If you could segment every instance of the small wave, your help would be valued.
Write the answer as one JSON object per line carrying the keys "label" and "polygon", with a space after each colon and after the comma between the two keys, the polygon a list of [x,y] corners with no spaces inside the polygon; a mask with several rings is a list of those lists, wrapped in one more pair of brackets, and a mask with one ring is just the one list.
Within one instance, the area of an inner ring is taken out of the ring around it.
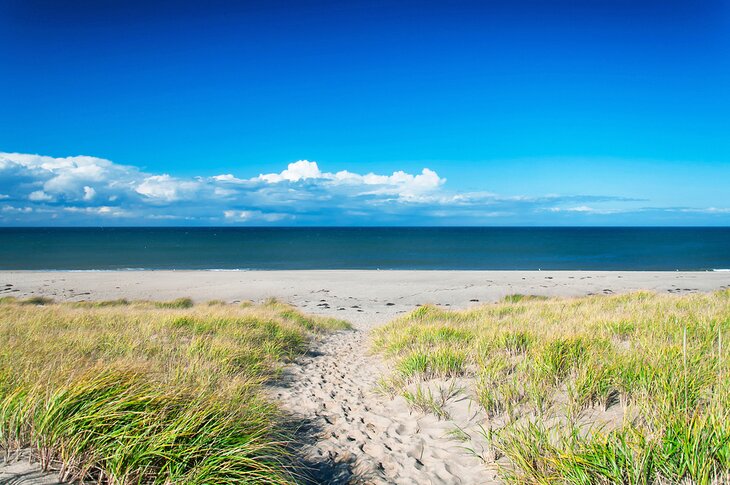
{"label": "small wave", "polygon": [[240,269],[205,269],[202,271],[219,272],[240,272],[249,271],[251,270],[247,268],[244,268]]}
{"label": "small wave", "polygon": [[730,272],[730,269],[712,269],[713,272]]}
{"label": "small wave", "polygon": [[198,271],[221,272],[242,272],[251,271],[251,268],[167,268],[157,268],[135,267],[128,267],[124,268],[113,268],[91,269],[60,269],[56,268],[50,269],[39,269],[27,270],[30,272],[48,272],[71,273],[98,273],[119,272],[154,271]]}
{"label": "small wave", "polygon": [[154,270],[151,268],[109,268],[105,269],[50,269],[34,270],[40,272],[57,272],[80,273],[103,273],[108,272],[131,271],[149,271]]}

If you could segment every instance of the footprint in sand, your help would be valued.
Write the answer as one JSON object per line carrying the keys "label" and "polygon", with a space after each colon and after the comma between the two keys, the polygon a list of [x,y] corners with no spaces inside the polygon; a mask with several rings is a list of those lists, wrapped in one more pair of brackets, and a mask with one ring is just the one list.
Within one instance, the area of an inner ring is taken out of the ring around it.
{"label": "footprint in sand", "polygon": [[[318,431],[315,436],[309,436],[297,450],[301,458],[311,469],[310,483],[346,484],[351,483],[386,484],[393,483],[434,484],[472,483],[497,483],[493,472],[485,468],[479,459],[448,438],[454,423],[412,411],[403,397],[392,398],[376,393],[378,379],[388,371],[378,358],[368,353],[369,344],[366,331],[374,326],[370,321],[377,312],[368,309],[369,318],[358,317],[354,330],[340,332],[322,337],[313,347],[318,352],[311,352],[286,370],[282,385],[272,388],[272,395],[276,395],[283,409],[304,422],[311,422]],[[358,312],[364,312],[362,308],[353,308]]]}

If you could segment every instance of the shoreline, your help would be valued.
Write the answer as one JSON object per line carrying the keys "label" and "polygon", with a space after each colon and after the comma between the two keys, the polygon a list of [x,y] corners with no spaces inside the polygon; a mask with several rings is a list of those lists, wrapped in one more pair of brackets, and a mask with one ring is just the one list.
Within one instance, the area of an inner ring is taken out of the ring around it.
{"label": "shoreline", "polygon": [[267,273],[286,272],[455,272],[472,273],[476,272],[491,273],[530,272],[541,273],[545,272],[564,273],[569,272],[580,273],[705,273],[730,272],[730,269],[721,268],[713,269],[679,270],[599,270],[577,269],[550,269],[546,270],[538,269],[491,269],[487,270],[481,269],[470,270],[466,269],[359,269],[355,268],[339,269],[235,269],[220,268],[192,269],[187,268],[175,269],[164,268],[160,269],[148,268],[119,268],[115,269],[36,269],[27,270],[13,269],[0,269],[0,273],[114,273],[137,272],[263,272]]}

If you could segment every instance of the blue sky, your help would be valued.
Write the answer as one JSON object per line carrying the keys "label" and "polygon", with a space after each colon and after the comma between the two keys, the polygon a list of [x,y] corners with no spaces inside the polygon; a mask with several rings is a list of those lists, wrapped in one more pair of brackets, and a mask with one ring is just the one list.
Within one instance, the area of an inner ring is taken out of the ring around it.
{"label": "blue sky", "polygon": [[528,0],[468,2],[267,2],[77,1],[0,1],[0,225],[205,225],[209,224],[350,225],[729,225],[730,219],[730,1]]}

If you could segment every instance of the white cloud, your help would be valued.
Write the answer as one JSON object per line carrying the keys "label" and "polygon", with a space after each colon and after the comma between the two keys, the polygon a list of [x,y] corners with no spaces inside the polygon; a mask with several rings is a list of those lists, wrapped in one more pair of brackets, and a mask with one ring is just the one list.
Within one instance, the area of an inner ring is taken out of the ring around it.
{"label": "white cloud", "polygon": [[77,213],[91,215],[97,215],[117,217],[127,217],[133,215],[125,210],[117,207],[103,206],[97,207],[65,207],[61,210],[71,213]]}
{"label": "white cloud", "polygon": [[50,195],[46,193],[42,190],[32,191],[28,196],[28,199],[32,201],[39,202],[43,201],[44,202],[51,201],[54,199]]}
{"label": "white cloud", "polygon": [[678,210],[679,212],[692,213],[716,214],[730,214],[730,208],[707,207],[709,208],[683,208]]}
{"label": "white cloud", "polygon": [[180,199],[192,197],[199,186],[197,182],[181,180],[174,178],[167,174],[155,175],[147,177],[135,188],[136,192],[148,198],[168,202],[178,201]]}
{"label": "white cloud", "polygon": [[33,212],[33,208],[31,207],[18,207],[7,205],[3,206],[0,206],[0,211],[7,213],[29,213]]}
{"label": "white cloud", "polygon": [[57,158],[38,155],[14,153],[0,153],[0,189],[14,197],[29,198],[35,202],[45,202],[56,201],[60,203],[71,204],[78,202],[88,202],[91,198],[88,187],[98,193],[118,194],[130,191],[143,175],[136,167],[121,165],[102,158],[83,156]]}
{"label": "white cloud", "polygon": [[380,185],[384,188],[374,190],[370,193],[377,194],[392,194],[397,195],[405,199],[416,199],[433,192],[446,182],[446,179],[440,178],[436,172],[425,167],[420,174],[416,175],[409,174],[401,171],[394,172],[391,176],[386,177],[369,174],[363,177],[363,182],[368,185]]}
{"label": "white cloud", "polygon": [[213,181],[220,182],[243,183],[247,181],[237,178],[231,174],[221,174],[223,175],[218,175],[211,178]]}
{"label": "white cloud", "polygon": [[277,183],[283,181],[288,181],[295,182],[301,180],[323,178],[316,162],[310,162],[306,160],[301,160],[289,164],[287,169],[278,174],[263,174],[259,175],[258,179],[271,183]]}
{"label": "white cloud", "polygon": [[588,206],[578,206],[576,207],[551,207],[546,210],[553,212],[565,212],[592,213],[597,210]]}
{"label": "white cloud", "polygon": [[381,175],[372,173],[364,174],[355,173],[345,170],[334,173],[321,171],[317,163],[304,160],[300,160],[289,164],[286,170],[278,173],[261,174],[257,177],[247,181],[236,178],[230,174],[213,177],[216,181],[239,182],[237,183],[262,181],[272,185],[284,182],[315,181],[320,181],[322,185],[330,187],[345,186],[356,190],[355,195],[391,195],[406,199],[416,199],[437,189],[447,181],[439,176],[436,172],[428,168],[424,168],[420,174],[413,175],[402,171],[397,171],[389,175]]}
{"label": "white cloud", "polygon": [[584,205],[579,206],[571,207],[550,207],[545,210],[556,213],[564,212],[562,213],[578,213],[596,215],[606,215],[615,214],[626,211],[621,209],[596,208]]}
{"label": "white cloud", "polygon": [[224,216],[227,220],[239,222],[251,222],[255,221],[276,222],[292,218],[292,216],[288,214],[278,213],[266,213],[256,210],[236,211],[228,210],[224,212]]}
{"label": "white cloud", "polygon": [[293,162],[281,171],[257,175],[228,173],[213,176],[179,177],[169,173],[150,173],[133,166],[117,164],[109,160],[86,156],[57,158],[45,156],[13,153],[0,153],[0,200],[26,201],[26,204],[0,205],[0,224],[41,224],[54,220],[58,223],[103,223],[114,220],[142,224],[149,222],[199,224],[299,224],[322,225],[375,224],[479,224],[547,223],[551,220],[563,222],[573,220],[582,222],[591,217],[625,214],[663,211],[716,221],[730,213],[730,209],[719,207],[695,208],[646,208],[635,203],[647,201],[617,197],[582,195],[502,196],[486,191],[460,192],[448,190],[445,179],[435,171],[426,167],[414,173],[398,170],[388,173],[359,173],[346,170],[325,171],[315,161],[301,160]]}
{"label": "white cloud", "polygon": [[83,199],[87,201],[91,200],[95,197],[96,193],[95,189],[93,187],[87,186],[83,186],[84,194]]}

